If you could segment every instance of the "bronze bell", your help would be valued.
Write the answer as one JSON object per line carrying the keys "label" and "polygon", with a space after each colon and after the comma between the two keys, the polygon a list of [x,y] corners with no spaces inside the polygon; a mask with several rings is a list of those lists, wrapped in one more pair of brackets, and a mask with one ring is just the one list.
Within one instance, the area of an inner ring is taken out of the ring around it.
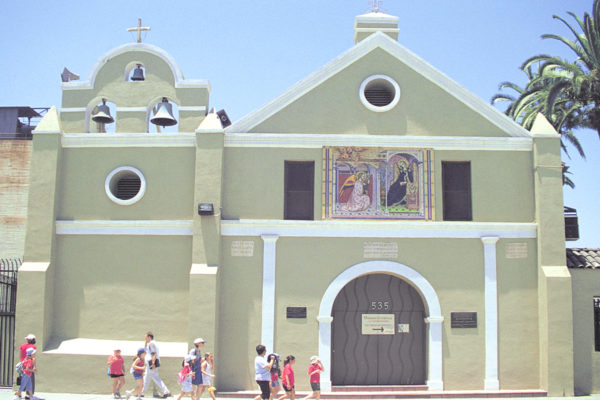
{"label": "bronze bell", "polygon": [[153,124],[165,127],[166,126],[172,126],[178,123],[177,122],[172,113],[172,105],[168,101],[167,97],[163,97],[161,103],[158,103],[157,110],[154,115],[150,120]]}
{"label": "bronze bell", "polygon": [[145,80],[144,73],[143,69],[141,68],[141,64],[137,64],[137,66],[134,70],[132,75],[130,79],[133,81],[143,81]]}
{"label": "bronze bell", "polygon": [[97,111],[92,117],[93,121],[98,123],[109,124],[114,122],[114,120],[110,114],[110,110],[108,106],[106,104],[106,100],[102,98],[102,105],[97,106]]}

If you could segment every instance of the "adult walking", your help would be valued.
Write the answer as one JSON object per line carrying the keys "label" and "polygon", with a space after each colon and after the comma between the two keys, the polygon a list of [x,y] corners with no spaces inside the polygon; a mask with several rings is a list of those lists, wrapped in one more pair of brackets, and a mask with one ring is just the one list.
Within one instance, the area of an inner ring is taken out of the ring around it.
{"label": "adult walking", "polygon": [[196,338],[194,341],[194,347],[189,351],[189,355],[195,357],[195,358],[192,364],[192,370],[194,374],[192,378],[192,389],[193,396],[197,399],[199,399],[202,393],[203,382],[202,365],[202,350],[205,344],[205,340],[202,338]]}
{"label": "adult walking", "polygon": [[155,395],[155,397],[167,398],[171,395],[165,384],[161,379],[159,373],[160,361],[159,350],[154,338],[153,332],[148,331],[145,336],[145,347],[147,350],[147,367],[146,374],[144,374],[144,383],[141,395],[143,397],[152,380],[163,392],[162,396]]}
{"label": "adult walking", "polygon": [[257,356],[255,359],[255,379],[261,390],[261,394],[255,397],[254,400],[259,400],[261,399],[266,400],[270,398],[270,385],[271,377],[270,370],[273,365],[274,359],[273,357],[269,363],[265,357],[266,353],[266,347],[261,344],[256,347]]}

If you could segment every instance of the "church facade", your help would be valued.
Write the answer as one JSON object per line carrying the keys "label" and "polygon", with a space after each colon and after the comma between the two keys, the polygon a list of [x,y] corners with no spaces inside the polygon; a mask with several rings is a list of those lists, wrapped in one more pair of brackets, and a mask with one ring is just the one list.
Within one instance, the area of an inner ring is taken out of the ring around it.
{"label": "church facade", "polygon": [[281,355],[295,354],[299,390],[309,389],[303,378],[310,356],[317,353],[326,368],[321,378],[324,393],[336,386],[375,385],[414,385],[430,391],[467,390],[542,390],[553,396],[574,394],[572,281],[565,259],[560,137],[541,115],[529,133],[396,42],[398,18],[376,12],[356,17],[354,46],[264,106],[228,126],[217,112],[209,112],[209,81],[185,79],[174,59],[166,51],[143,42],[123,45],[100,57],[86,81],[63,82],[62,108],[51,108],[33,133],[25,261],[18,275],[17,338],[32,332],[38,336],[39,390],[78,391],[84,381],[89,391],[105,392],[107,380],[90,378],[90,371],[101,371],[114,348],[121,347],[128,361],[150,329],[160,344],[161,374],[173,391],[181,360],[195,337],[202,336],[216,356],[216,385],[220,391],[255,389],[253,363],[255,346],[261,343]]}

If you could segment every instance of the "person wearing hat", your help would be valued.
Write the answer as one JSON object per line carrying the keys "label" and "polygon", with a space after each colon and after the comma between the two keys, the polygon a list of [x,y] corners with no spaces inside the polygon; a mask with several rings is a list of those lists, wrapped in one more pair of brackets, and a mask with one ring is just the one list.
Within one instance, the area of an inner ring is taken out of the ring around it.
{"label": "person wearing hat", "polygon": [[15,395],[16,395],[15,400],[19,399],[20,400],[22,392],[24,390],[31,399],[36,399],[33,395],[32,383],[31,378],[36,370],[36,365],[34,355],[37,349],[31,348],[26,349],[26,355],[23,361],[23,373],[20,386]]}
{"label": "person wearing hat", "polygon": [[126,398],[129,399],[129,397],[135,394],[138,400],[142,394],[142,390],[144,383],[144,377],[146,369],[146,363],[145,359],[146,355],[146,348],[139,348],[136,356],[132,364],[131,368],[134,379],[136,383],[136,387],[131,390],[126,391]]}
{"label": "person wearing hat", "polygon": [[311,363],[308,370],[308,374],[311,387],[312,393],[304,398],[303,400],[314,398],[318,400],[320,399],[320,375],[324,370],[323,365],[316,355],[311,357],[310,361]]}
{"label": "person wearing hat", "polygon": [[185,361],[183,369],[179,372],[180,382],[182,386],[181,392],[177,399],[180,400],[184,395],[188,394],[194,399],[194,395],[192,381],[194,374],[193,370],[191,365],[197,361],[195,356],[189,354],[185,356]]}
{"label": "person wearing hat", "polygon": [[124,360],[121,354],[121,350],[118,348],[114,350],[114,354],[108,358],[107,364],[109,368],[109,374],[113,381],[112,389],[113,395],[115,399],[121,399],[120,390],[125,384],[124,373]]}
{"label": "person wearing hat", "polygon": [[[26,350],[31,349],[37,350],[36,345],[36,336],[30,333],[25,337],[25,341],[20,347],[20,361],[24,361],[26,358]],[[32,389],[32,393],[35,393],[35,373],[32,373],[31,376]],[[34,357],[35,359],[35,354]]]}
{"label": "person wearing hat", "polygon": [[199,399],[202,392],[203,381],[201,368],[202,364],[202,350],[205,344],[205,340],[201,337],[194,339],[194,348],[190,349],[189,355],[196,357],[191,366],[191,367],[194,374],[192,378],[193,392],[193,396],[197,399]]}

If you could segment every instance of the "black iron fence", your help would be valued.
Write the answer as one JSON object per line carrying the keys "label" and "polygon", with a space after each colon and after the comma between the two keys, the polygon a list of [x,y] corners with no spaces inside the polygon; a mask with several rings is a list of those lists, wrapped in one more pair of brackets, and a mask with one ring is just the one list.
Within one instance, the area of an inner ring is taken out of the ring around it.
{"label": "black iron fence", "polygon": [[0,386],[13,386],[13,381],[14,367],[15,363],[14,356],[16,300],[17,286],[17,276],[18,270],[22,263],[22,259],[0,259]]}

